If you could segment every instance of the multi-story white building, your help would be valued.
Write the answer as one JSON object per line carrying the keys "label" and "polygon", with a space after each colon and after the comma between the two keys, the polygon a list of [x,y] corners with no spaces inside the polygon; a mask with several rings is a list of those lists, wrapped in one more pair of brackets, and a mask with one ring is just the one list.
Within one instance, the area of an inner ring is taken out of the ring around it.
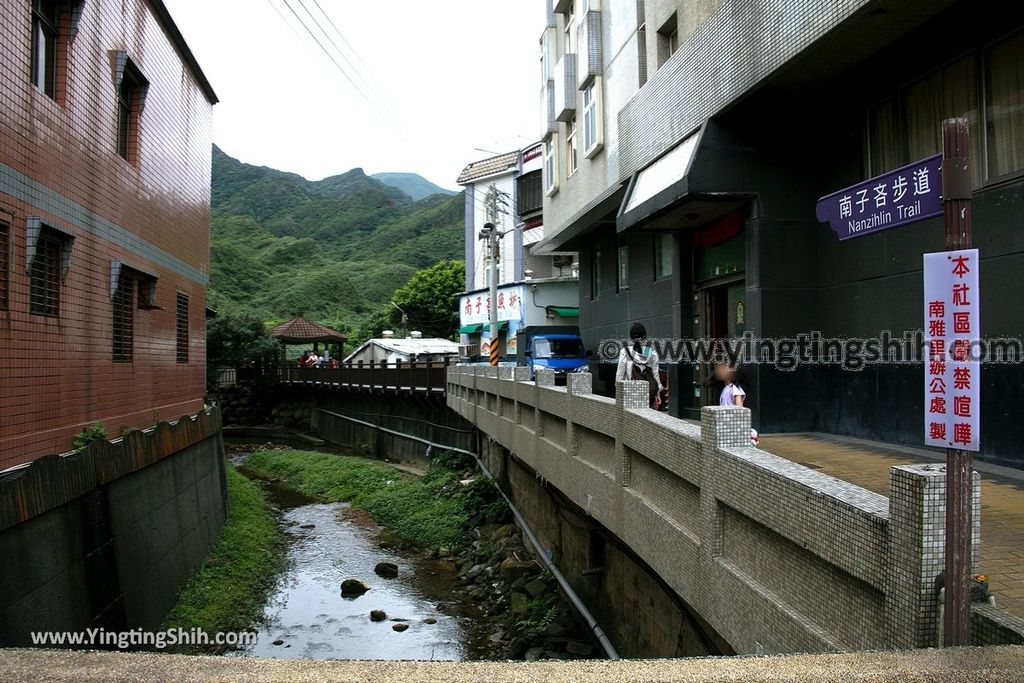
{"label": "multi-story white building", "polygon": [[491,265],[488,243],[479,236],[484,224],[493,223],[501,234],[497,270],[498,298],[496,302],[499,324],[500,354],[510,363],[518,356],[518,336],[528,327],[555,326],[575,329],[578,312],[578,295],[576,265],[572,256],[560,255],[535,256],[533,248],[544,236],[542,205],[542,145],[534,144],[524,149],[492,157],[469,164],[459,176],[458,183],[466,189],[465,233],[466,289],[460,300],[461,340],[465,356],[477,357],[488,340],[489,328]]}
{"label": "multi-story white building", "polygon": [[[1018,289],[1024,264],[1020,219],[1024,206],[1024,24],[1018,7],[990,0],[801,0],[546,0],[547,18],[540,40],[540,55],[545,235],[532,254],[579,254],[580,330],[587,347],[626,336],[631,322],[641,322],[655,339],[729,338],[751,333],[762,339],[791,339],[813,331],[832,338],[877,339],[883,330],[899,332],[921,329],[922,253],[943,249],[943,221],[935,218],[842,241],[815,216],[817,199],[941,152],[941,120],[958,116],[969,120],[974,239],[982,251],[983,337],[1020,337],[1022,309],[999,296]],[[783,369],[762,361],[746,367],[754,421],[764,431],[821,431],[913,444],[922,443],[921,364],[876,363],[849,371],[817,362]],[[717,403],[719,390],[704,363],[667,363],[674,414],[697,418],[700,406]],[[1021,466],[1013,415],[991,409],[984,414],[982,457]],[[992,407],[1014,401],[1007,388],[1024,383],[1024,364],[1002,364],[986,369],[981,402]],[[598,392],[613,393],[615,363],[593,365]]]}

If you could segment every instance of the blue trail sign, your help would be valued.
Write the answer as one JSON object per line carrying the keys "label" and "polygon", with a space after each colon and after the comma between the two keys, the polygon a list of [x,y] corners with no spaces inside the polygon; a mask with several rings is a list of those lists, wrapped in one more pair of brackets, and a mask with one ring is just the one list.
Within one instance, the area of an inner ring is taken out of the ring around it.
{"label": "blue trail sign", "polygon": [[818,221],[829,223],[841,241],[904,225],[943,214],[940,178],[942,155],[938,154],[825,196],[818,200],[816,210]]}

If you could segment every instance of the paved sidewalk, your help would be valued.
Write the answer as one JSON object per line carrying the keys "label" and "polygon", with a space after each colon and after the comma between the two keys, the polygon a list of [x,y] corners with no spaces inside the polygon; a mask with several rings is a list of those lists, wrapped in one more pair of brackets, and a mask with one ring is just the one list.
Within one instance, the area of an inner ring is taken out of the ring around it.
{"label": "paved sidewalk", "polygon": [[641,681],[652,683],[906,683],[1024,683],[1024,646],[999,647],[913,650],[909,651],[787,656],[604,661],[522,662],[387,662],[302,660],[93,652],[75,652],[48,650],[0,650],[0,683],[228,683],[370,683],[482,683],[623,683]]}
{"label": "paved sidewalk", "polygon": [[[981,479],[981,552],[979,573],[987,575],[998,607],[1024,619],[1024,473],[979,464]],[[902,464],[935,462],[934,458],[911,449],[887,446],[883,444],[820,434],[780,435],[762,435],[760,446],[767,451],[884,495],[888,495],[890,466]]]}

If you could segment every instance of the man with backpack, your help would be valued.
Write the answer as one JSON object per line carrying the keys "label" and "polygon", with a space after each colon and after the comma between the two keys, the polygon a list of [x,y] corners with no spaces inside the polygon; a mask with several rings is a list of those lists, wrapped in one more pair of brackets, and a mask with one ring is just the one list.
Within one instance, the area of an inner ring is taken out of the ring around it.
{"label": "man with backpack", "polygon": [[622,349],[619,355],[616,380],[625,380],[646,381],[649,386],[649,406],[654,409],[658,409],[660,405],[660,395],[662,388],[659,371],[657,353],[649,346],[644,345],[646,338],[646,329],[642,323],[632,323],[629,334],[632,345]]}

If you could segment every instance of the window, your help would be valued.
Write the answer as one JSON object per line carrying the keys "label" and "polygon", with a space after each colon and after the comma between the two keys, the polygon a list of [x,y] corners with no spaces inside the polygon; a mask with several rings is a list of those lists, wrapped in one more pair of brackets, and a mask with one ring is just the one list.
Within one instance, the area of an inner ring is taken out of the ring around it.
{"label": "window", "polygon": [[9,306],[9,281],[10,259],[10,225],[6,222],[0,220],[0,310],[6,310]]}
{"label": "window", "polygon": [[627,244],[619,244],[617,251],[617,289],[621,292],[629,289],[629,250]]}
{"label": "window", "polygon": [[660,279],[671,275],[673,271],[673,254],[674,250],[673,237],[672,233],[664,233],[655,236],[655,279]]}
{"label": "window", "polygon": [[541,56],[540,62],[542,78],[542,86],[554,77],[554,69],[557,59],[556,55],[557,41],[557,30],[553,28],[549,28],[544,31],[540,40]]}
{"label": "window", "polygon": [[585,352],[579,338],[559,339],[547,339],[538,337],[534,340],[533,353],[533,358],[544,359],[573,358],[582,358]]}
{"label": "window", "polygon": [[575,20],[575,0],[571,0],[568,5],[564,17],[565,26],[564,28],[565,34],[564,53],[572,53],[576,47],[577,43],[577,28]]}
{"label": "window", "polygon": [[[970,124],[973,183],[978,188],[986,180],[1024,171],[1024,70],[1021,66],[1024,55],[1024,33],[1018,33],[983,52],[976,51],[921,78],[869,109],[867,119],[867,149],[870,175],[876,175],[941,151],[941,121],[950,117],[966,117]],[[983,65],[984,87],[978,83],[979,64]]]}
{"label": "window", "polygon": [[599,100],[598,87],[596,81],[586,87],[583,92],[583,130],[584,152],[588,157],[597,152],[601,143],[600,137]]}
{"label": "window", "polygon": [[648,79],[647,49],[645,5],[643,0],[638,0],[636,5],[637,11],[637,22],[636,43],[638,59],[637,61],[638,71],[638,83],[639,87],[643,87],[646,83]]}
{"label": "window", "polygon": [[189,299],[187,295],[179,292],[176,297],[176,359],[177,363],[189,363]]}
{"label": "window", "polygon": [[123,75],[118,90],[118,110],[117,153],[128,162],[133,164],[137,163],[139,115],[147,83],[138,70],[129,60],[124,66]]}
{"label": "window", "polygon": [[60,236],[49,230],[43,228],[36,240],[34,253],[29,267],[30,283],[30,312],[34,314],[55,317],[59,317],[61,276],[64,244]]}
{"label": "window", "polygon": [[971,156],[980,163],[972,164],[975,185],[980,185],[982,180],[981,155],[981,132],[979,128],[979,109],[975,75],[976,67],[973,56],[969,56],[933,73],[911,85],[904,91],[902,99],[907,129],[908,157],[906,163],[940,152],[942,147],[941,123],[944,118],[962,116],[969,119],[971,138]]}
{"label": "window", "polygon": [[678,34],[677,14],[675,12],[661,27],[658,31],[657,42],[657,50],[658,66],[660,69],[677,50],[679,41]]}
{"label": "window", "polygon": [[112,298],[112,360],[116,363],[129,363],[133,362],[134,327],[136,279],[128,268],[122,268],[118,274],[117,286]]}
{"label": "window", "polygon": [[998,178],[1024,169],[1024,30],[1009,39],[992,47],[986,56],[986,117],[988,152],[988,178]]}
{"label": "window", "polygon": [[599,296],[601,288],[601,251],[599,246],[595,246],[592,251],[591,268],[591,298],[595,299]]}
{"label": "window", "polygon": [[545,192],[549,195],[554,193],[557,189],[557,173],[558,169],[557,160],[557,147],[556,136],[553,136],[544,143],[544,178]]}
{"label": "window", "polygon": [[567,177],[572,175],[578,169],[578,157],[577,124],[576,119],[574,116],[566,125],[566,151]]}
{"label": "window", "polygon": [[34,85],[49,97],[56,98],[56,66],[58,31],[58,3],[54,0],[33,0],[32,7],[31,79]]}

